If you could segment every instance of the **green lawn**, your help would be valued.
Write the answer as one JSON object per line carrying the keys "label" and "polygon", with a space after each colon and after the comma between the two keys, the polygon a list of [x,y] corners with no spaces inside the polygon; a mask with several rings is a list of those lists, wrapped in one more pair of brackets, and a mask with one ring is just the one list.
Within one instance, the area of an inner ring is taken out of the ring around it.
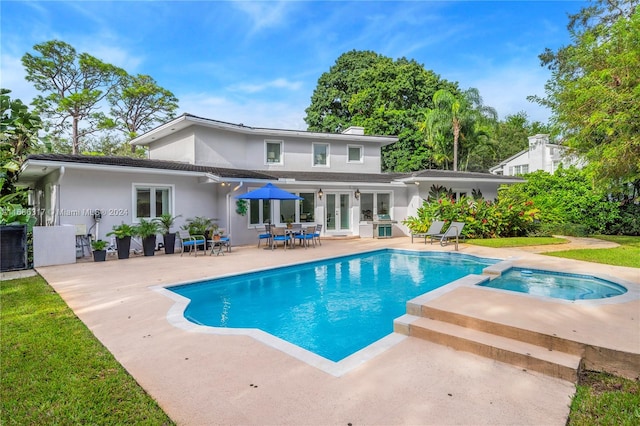
{"label": "green lawn", "polygon": [[[619,247],[607,249],[582,249],[548,252],[544,253],[545,255],[619,266],[633,267],[640,268],[640,237],[628,236],[604,236],[598,235],[597,238],[617,243]],[[551,237],[516,237],[512,238],[472,239],[466,241],[467,243],[486,247],[497,248],[532,246],[567,243],[566,239]]]}
{"label": "green lawn", "polygon": [[621,378],[604,373],[592,372],[586,372],[581,375],[577,390],[572,402],[568,426],[581,426],[602,425],[621,426],[626,425],[631,426],[640,425],[640,381]]}
{"label": "green lawn", "polygon": [[596,238],[618,243],[621,246],[608,249],[587,249],[562,251],[545,253],[546,255],[605,264],[630,267],[640,268],[640,237],[628,236],[605,236],[597,235]]}
{"label": "green lawn", "polygon": [[0,282],[0,297],[3,305],[0,314],[0,331],[2,338],[0,349],[0,425],[73,424],[130,424],[169,425],[173,423],[152,399],[124,369],[67,306],[64,302],[40,276]]}
{"label": "green lawn", "polygon": [[512,237],[508,238],[500,238],[478,239],[470,239],[464,242],[475,245],[493,248],[497,248],[520,247],[524,246],[547,245],[568,243],[568,240],[562,238],[550,237]]}

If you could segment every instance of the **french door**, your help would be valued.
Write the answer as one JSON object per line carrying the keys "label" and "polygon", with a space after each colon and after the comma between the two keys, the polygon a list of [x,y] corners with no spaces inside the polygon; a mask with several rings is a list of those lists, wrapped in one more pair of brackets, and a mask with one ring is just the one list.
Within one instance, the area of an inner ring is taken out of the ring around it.
{"label": "french door", "polygon": [[350,230],[350,218],[349,214],[350,210],[349,201],[350,203],[350,197],[348,193],[326,193],[326,215],[325,222],[327,231],[339,231]]}

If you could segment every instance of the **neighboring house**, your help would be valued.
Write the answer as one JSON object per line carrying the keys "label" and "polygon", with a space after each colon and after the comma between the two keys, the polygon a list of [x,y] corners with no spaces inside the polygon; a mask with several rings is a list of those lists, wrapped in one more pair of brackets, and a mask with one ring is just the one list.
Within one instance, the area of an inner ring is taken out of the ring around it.
{"label": "neighboring house", "polygon": [[[323,235],[346,236],[372,236],[372,220],[382,213],[398,222],[394,227],[394,235],[406,235],[407,229],[400,222],[415,213],[433,184],[451,188],[458,196],[478,189],[488,199],[495,199],[499,185],[523,181],[517,178],[480,173],[428,170],[412,173],[381,173],[381,148],[397,141],[397,137],[364,135],[364,128],[352,127],[339,134],[248,127],[185,114],[133,140],[131,144],[148,146],[149,159],[53,154],[31,155],[22,167],[19,184],[30,187],[33,205],[40,225],[82,225],[95,236],[104,239],[114,224],[139,222],[140,218],[154,218],[165,212],[180,216],[176,226],[181,226],[188,217],[203,216],[217,219],[217,223],[232,235],[233,245],[251,244],[257,241],[255,228],[270,220],[277,225],[288,221],[323,224]],[[250,201],[246,217],[237,213],[236,196],[257,188],[269,182],[300,196],[300,201]],[[97,224],[93,215],[99,209],[102,215]]]}
{"label": "neighboring house", "polygon": [[561,164],[565,167],[574,166],[581,168],[583,164],[578,158],[567,153],[567,147],[561,145],[549,143],[549,134],[538,134],[529,137],[529,148],[520,152],[489,169],[489,172],[496,175],[513,176],[517,176],[540,170],[553,174]]}

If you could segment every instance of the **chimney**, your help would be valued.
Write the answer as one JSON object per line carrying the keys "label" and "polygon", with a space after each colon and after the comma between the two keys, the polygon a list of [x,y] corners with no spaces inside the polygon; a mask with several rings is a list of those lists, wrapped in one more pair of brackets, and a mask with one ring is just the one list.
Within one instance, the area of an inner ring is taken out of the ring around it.
{"label": "chimney", "polygon": [[364,135],[364,127],[355,126],[351,126],[341,132],[343,133],[341,134],[358,135]]}

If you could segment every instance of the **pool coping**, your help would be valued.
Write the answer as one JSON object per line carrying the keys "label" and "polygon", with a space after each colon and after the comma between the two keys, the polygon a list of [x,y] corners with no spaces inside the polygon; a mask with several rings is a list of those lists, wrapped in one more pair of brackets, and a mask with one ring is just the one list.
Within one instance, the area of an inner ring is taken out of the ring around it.
{"label": "pool coping", "polygon": [[[234,328],[207,326],[189,321],[183,314],[191,300],[172,291],[168,288],[196,284],[213,279],[222,279],[248,273],[257,273],[357,255],[361,255],[381,251],[387,251],[411,253],[419,253],[423,255],[438,255],[472,257],[480,259],[497,260],[498,262],[483,269],[482,275],[469,274],[428,292],[406,301],[407,313],[412,305],[422,305],[460,287],[468,287],[481,290],[512,294],[518,296],[535,298],[543,301],[573,305],[594,306],[623,303],[634,300],[640,299],[640,288],[629,281],[603,274],[572,274],[603,279],[625,287],[628,291],[623,294],[608,298],[585,300],[569,300],[488,287],[479,285],[489,280],[498,277],[513,268],[530,268],[538,271],[568,274],[565,272],[548,268],[533,267],[518,263],[522,258],[501,259],[494,257],[485,257],[473,254],[454,252],[428,252],[407,248],[378,248],[354,253],[323,257],[306,261],[280,265],[275,267],[260,268],[245,272],[225,274],[219,276],[150,287],[149,288],[172,300],[174,303],[166,314],[167,321],[174,327],[191,332],[219,335],[236,335],[247,336],[335,377],[340,377],[377,356],[409,337],[402,333],[392,332],[337,362],[328,359],[258,328]],[[391,320],[395,323],[402,316]]]}
{"label": "pool coping", "polygon": [[[256,250],[255,246],[237,247],[226,257],[158,255],[150,258],[134,257],[126,261],[110,259],[106,262],[92,262],[37,268],[39,272],[91,331],[178,425],[221,424],[299,424],[318,425],[351,423],[396,425],[405,424],[565,424],[575,384],[416,338],[408,338],[338,378],[256,340],[246,336],[221,336],[185,331],[168,323],[166,316],[174,301],[150,289],[155,286],[243,272],[248,269],[289,265],[315,258],[357,253],[376,248],[390,248],[452,252],[454,247],[414,243],[408,238],[387,239],[327,240],[313,250]],[[543,331],[551,333],[573,328],[590,333],[599,330],[606,347],[617,348],[625,340],[607,324],[614,323],[633,339],[633,351],[640,353],[640,341],[637,336],[638,302],[590,308],[589,317],[575,315],[582,323],[574,323],[572,314],[580,307],[553,303],[549,309],[562,308],[567,320],[542,324]],[[610,266],[578,261],[568,261],[515,249],[490,249],[461,243],[460,253],[482,257],[508,259],[516,255],[529,258],[540,266],[554,265],[574,271],[599,271],[626,278],[640,288],[640,269]],[[489,299],[477,308],[494,307],[507,309],[519,317],[532,299],[502,291],[502,297]],[[455,291],[452,299],[445,294],[437,307],[460,306],[461,300]],[[462,294],[471,308],[479,294]],[[535,300],[535,306],[549,304]]]}

